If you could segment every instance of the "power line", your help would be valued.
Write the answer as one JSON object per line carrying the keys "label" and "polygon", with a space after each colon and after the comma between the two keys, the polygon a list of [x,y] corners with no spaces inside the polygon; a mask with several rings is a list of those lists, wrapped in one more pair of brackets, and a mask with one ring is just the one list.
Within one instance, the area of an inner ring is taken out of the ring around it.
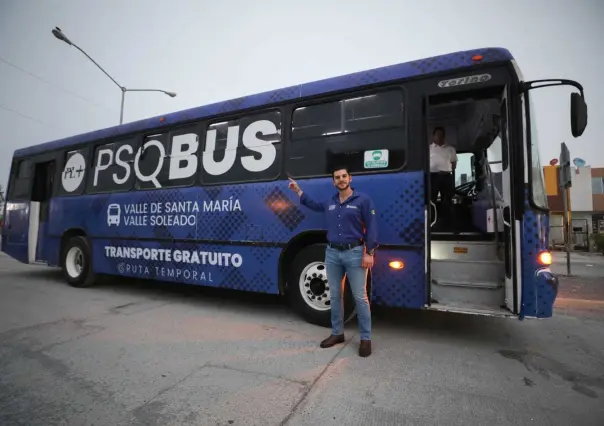
{"label": "power line", "polygon": [[5,58],[0,57],[0,61],[26,74],[43,82],[52,86],[57,89],[82,100],[103,108],[108,111],[112,111],[108,107],[93,100],[84,97],[74,92],[64,88],[50,81],[45,79],[22,68],[5,59]]}
{"label": "power line", "polygon": [[41,121],[33,117],[27,115],[20,112],[7,107],[1,104],[0,103],[0,108],[1,108],[8,111],[27,119],[31,120],[48,127],[52,128],[56,130],[61,130],[56,127]]}

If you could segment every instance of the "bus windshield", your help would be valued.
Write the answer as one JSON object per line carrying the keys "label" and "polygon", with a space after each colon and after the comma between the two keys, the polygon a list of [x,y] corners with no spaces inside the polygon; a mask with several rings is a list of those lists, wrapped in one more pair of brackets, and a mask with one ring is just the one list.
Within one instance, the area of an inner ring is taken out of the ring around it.
{"label": "bus windshield", "polygon": [[[543,170],[541,166],[539,151],[539,143],[538,132],[536,122],[536,117],[533,105],[529,100],[530,123],[531,141],[531,164],[530,175],[532,191],[532,199],[535,205],[540,208],[546,209],[548,208],[547,197],[544,184]],[[526,115],[523,113],[523,123],[526,133]],[[523,108],[523,112],[526,107],[525,102],[525,98],[521,96]]]}

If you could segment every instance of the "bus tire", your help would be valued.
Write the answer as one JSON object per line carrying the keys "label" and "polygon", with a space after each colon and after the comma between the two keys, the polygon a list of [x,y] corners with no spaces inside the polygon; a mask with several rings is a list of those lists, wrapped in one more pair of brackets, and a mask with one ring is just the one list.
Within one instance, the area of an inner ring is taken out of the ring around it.
{"label": "bus tire", "polygon": [[62,269],[64,278],[70,286],[81,288],[93,286],[96,281],[96,276],[92,271],[92,252],[87,239],[81,236],[76,236],[69,239],[63,250],[62,257]]}
{"label": "bus tire", "polygon": [[[331,318],[330,295],[325,266],[325,254],[326,244],[314,244],[301,249],[294,259],[289,272],[288,287],[287,293],[293,309],[304,318],[307,322],[324,327],[331,327]],[[346,283],[344,294],[344,322],[348,321],[354,316],[354,300],[348,284]]]}

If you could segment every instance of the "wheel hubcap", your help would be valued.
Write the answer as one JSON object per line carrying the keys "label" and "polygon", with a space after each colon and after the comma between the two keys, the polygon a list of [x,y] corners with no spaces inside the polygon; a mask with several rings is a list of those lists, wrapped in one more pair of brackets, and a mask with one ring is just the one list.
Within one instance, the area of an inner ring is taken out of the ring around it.
{"label": "wheel hubcap", "polygon": [[306,266],[302,272],[299,279],[299,290],[305,302],[313,309],[323,311],[330,309],[330,291],[327,279],[325,264],[322,262],[314,262]]}
{"label": "wheel hubcap", "polygon": [[84,265],[84,257],[83,253],[81,249],[77,247],[73,247],[68,251],[65,262],[67,272],[71,278],[75,278],[79,277],[83,271]]}

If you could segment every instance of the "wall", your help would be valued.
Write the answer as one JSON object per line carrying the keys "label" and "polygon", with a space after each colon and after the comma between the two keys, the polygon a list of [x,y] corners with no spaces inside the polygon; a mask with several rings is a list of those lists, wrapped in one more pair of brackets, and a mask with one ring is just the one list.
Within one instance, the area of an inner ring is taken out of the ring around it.
{"label": "wall", "polygon": [[[595,212],[604,213],[604,194],[593,194],[593,209]],[[592,178],[600,177],[604,177],[604,168],[592,168]]]}
{"label": "wall", "polygon": [[544,174],[544,181],[548,204],[550,212],[557,213],[564,211],[563,199],[559,187],[559,167],[549,165],[544,167],[543,166]]}
{"label": "wall", "polygon": [[[601,172],[604,177],[604,168],[592,169],[590,165],[582,167],[572,167],[572,185],[570,189],[570,207],[572,212],[588,212],[604,210],[604,195],[595,197],[592,193],[592,172]],[[564,212],[564,206],[562,193],[559,187],[559,166],[543,166],[546,193],[548,197],[548,205],[551,212]]]}
{"label": "wall", "polygon": [[592,191],[592,171],[591,166],[583,166],[585,167],[572,168],[572,186],[570,190],[571,197],[571,211],[576,212],[592,212],[594,209]]}

